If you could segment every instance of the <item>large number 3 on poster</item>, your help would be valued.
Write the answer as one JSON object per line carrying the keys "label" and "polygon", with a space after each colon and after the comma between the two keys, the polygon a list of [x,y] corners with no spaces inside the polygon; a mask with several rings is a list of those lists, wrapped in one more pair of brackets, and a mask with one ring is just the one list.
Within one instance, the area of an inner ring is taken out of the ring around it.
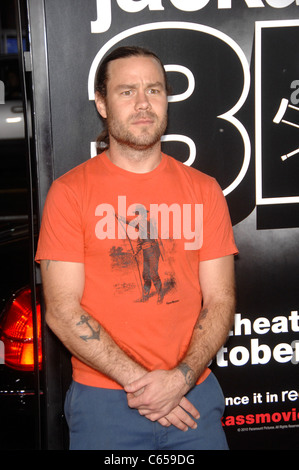
{"label": "large number 3 on poster", "polygon": [[[96,55],[91,65],[88,82],[88,91],[90,100],[94,100],[94,79],[97,67],[104,55],[119,44],[129,39],[131,41],[133,36],[138,40],[138,35],[160,30],[167,32],[173,31],[190,32],[199,32],[201,35],[214,40],[218,40],[232,51],[232,54],[236,59],[242,71],[239,87],[240,91],[238,97],[233,96],[234,103],[230,105],[230,109],[216,115],[215,119],[220,119],[229,123],[234,134],[241,136],[242,146],[241,155],[237,167],[232,170],[233,180],[228,183],[223,189],[225,195],[231,193],[242,181],[248,169],[250,160],[251,150],[250,140],[247,132],[243,124],[237,119],[235,115],[242,107],[248,95],[250,87],[250,75],[248,63],[244,53],[237,43],[228,36],[220,31],[205,25],[183,22],[159,22],[153,23],[145,24],[128,29],[116,35],[103,45]],[[169,102],[175,102],[187,100],[193,92],[195,87],[195,83],[194,76],[191,70],[192,66],[186,67],[181,64],[172,62],[171,64],[165,64],[165,69],[169,72],[175,72],[183,75],[187,79],[188,85],[184,93],[178,94],[169,98]],[[164,141],[177,141],[182,142],[189,147],[189,156],[184,163],[191,166],[196,157],[196,145],[193,138],[185,132],[181,134],[176,133],[162,137]],[[91,156],[94,156],[94,142],[91,145]],[[180,58],[174,58],[179,62]]]}

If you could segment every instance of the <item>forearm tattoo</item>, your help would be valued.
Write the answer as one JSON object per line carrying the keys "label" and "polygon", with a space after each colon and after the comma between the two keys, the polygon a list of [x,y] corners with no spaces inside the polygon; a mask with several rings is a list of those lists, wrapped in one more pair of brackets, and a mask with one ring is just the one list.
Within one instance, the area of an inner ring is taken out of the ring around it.
{"label": "forearm tattoo", "polygon": [[208,312],[208,308],[204,308],[200,313],[196,322],[195,327],[201,330],[203,329],[202,320],[204,320],[207,316]]}
{"label": "forearm tattoo", "polygon": [[185,378],[185,381],[188,386],[192,387],[194,386],[196,381],[194,372],[189,366],[189,365],[183,362],[176,367],[181,371],[181,372]]}
{"label": "forearm tattoo", "polygon": [[80,338],[85,341],[91,340],[93,339],[100,340],[100,331],[101,327],[102,326],[98,325],[98,329],[96,331],[90,323],[90,316],[86,315],[81,315],[81,320],[75,325],[80,326],[85,324],[90,330],[90,335],[81,335]]}

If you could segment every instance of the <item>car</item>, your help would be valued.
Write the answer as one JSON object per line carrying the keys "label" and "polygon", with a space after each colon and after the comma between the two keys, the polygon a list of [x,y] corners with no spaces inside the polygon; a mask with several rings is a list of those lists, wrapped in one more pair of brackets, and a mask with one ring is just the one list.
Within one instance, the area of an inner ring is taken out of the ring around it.
{"label": "car", "polygon": [[42,362],[40,304],[37,300],[38,336],[38,361],[35,357],[34,325],[32,311],[31,287],[26,286],[14,293],[6,304],[1,313],[0,322],[0,414],[1,418],[0,435],[0,449],[10,450],[17,449],[36,449],[39,436],[37,429],[37,422],[42,396],[42,392],[37,391],[35,363],[41,371]]}
{"label": "car", "polygon": [[43,394],[39,385],[42,366],[40,291],[32,285],[31,266],[32,261],[31,246],[32,241],[31,218],[34,222],[33,226],[36,233],[36,216],[32,212],[29,198],[27,148],[25,136],[22,92],[16,34],[15,29],[6,29],[5,19],[8,15],[2,16],[5,1],[1,6],[1,27],[0,70],[1,91],[0,108],[0,248],[1,270],[0,297],[0,450],[23,449],[35,449],[40,447],[40,433],[38,429],[41,413],[41,401]]}
{"label": "car", "polygon": [[[0,257],[1,261],[0,304],[0,450],[39,449],[68,449],[68,431],[63,411],[64,397],[71,380],[71,365],[70,354],[45,324],[43,316],[40,273],[34,258],[37,240],[40,212],[38,208],[41,203],[41,193],[46,191],[47,184],[40,187],[40,173],[37,178],[38,168],[36,142],[38,138],[37,129],[30,125],[36,115],[36,84],[33,79],[29,49],[29,35],[27,2],[11,2],[11,0],[1,0],[0,5],[1,26],[0,33]],[[37,15],[36,24],[43,21],[42,5],[39,1],[33,13]],[[23,33],[23,48],[17,38]]]}

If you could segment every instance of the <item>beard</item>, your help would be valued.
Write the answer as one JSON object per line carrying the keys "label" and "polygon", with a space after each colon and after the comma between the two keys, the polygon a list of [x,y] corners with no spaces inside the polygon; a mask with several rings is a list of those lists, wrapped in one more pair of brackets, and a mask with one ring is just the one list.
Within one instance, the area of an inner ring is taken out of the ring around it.
{"label": "beard", "polygon": [[130,116],[127,122],[130,123],[142,119],[150,119],[154,123],[150,125],[138,125],[138,132],[135,133],[129,130],[129,125],[120,121],[113,116],[108,114],[107,121],[107,127],[110,135],[121,147],[128,147],[135,150],[146,150],[152,148],[156,143],[160,141],[162,136],[165,132],[167,125],[167,113],[159,120],[156,114],[151,112],[141,112],[134,115]]}

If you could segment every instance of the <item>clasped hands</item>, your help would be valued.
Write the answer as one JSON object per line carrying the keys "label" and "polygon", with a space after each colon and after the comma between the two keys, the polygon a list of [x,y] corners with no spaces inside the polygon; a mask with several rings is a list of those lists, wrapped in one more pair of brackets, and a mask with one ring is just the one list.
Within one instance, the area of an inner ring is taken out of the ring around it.
{"label": "clasped hands", "polygon": [[198,411],[194,406],[184,395],[190,390],[185,381],[183,374],[177,369],[173,369],[169,371],[163,370],[158,370],[147,373],[140,378],[125,386],[124,389],[127,393],[128,407],[137,409],[140,415],[144,416],[152,421],[157,421],[163,426],[167,427],[173,425],[182,431],[186,431],[190,428],[194,429],[198,426],[195,420],[200,416]]}

